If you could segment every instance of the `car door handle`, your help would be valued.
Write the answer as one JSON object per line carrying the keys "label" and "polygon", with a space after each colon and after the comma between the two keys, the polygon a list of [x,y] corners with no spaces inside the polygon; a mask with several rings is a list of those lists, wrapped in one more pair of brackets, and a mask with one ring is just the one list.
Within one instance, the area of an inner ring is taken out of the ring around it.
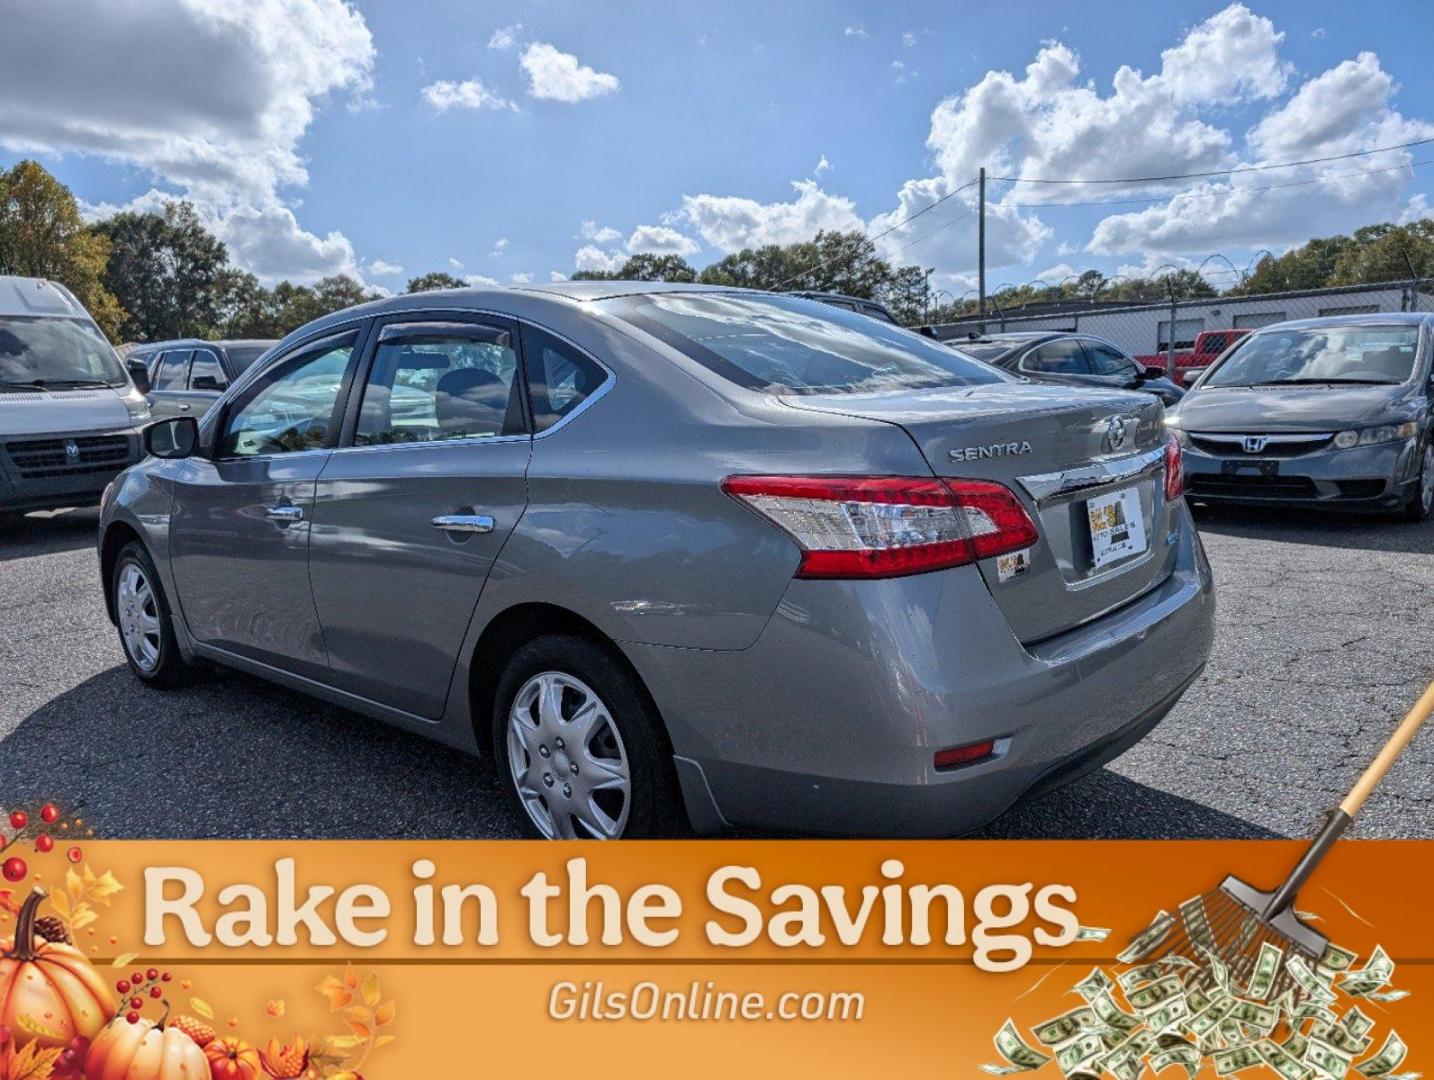
{"label": "car door handle", "polygon": [[187,403],[180,403],[177,407],[182,411],[189,411],[191,408],[191,404]]}
{"label": "car door handle", "polygon": [[265,514],[268,519],[277,521],[290,522],[298,522],[303,520],[304,512],[302,508],[295,506],[280,506],[266,508]]}
{"label": "car door handle", "polygon": [[489,516],[470,514],[455,514],[453,515],[443,515],[433,518],[431,523],[434,528],[451,533],[488,533],[494,529],[494,519]]}

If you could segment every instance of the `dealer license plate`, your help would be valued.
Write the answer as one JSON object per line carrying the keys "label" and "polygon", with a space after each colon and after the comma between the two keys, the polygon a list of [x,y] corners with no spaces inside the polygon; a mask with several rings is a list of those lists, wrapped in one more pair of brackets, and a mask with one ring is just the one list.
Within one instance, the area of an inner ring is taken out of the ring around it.
{"label": "dealer license plate", "polygon": [[1147,539],[1138,490],[1133,487],[1091,499],[1087,504],[1094,567],[1098,569],[1109,564],[1144,552],[1147,548]]}

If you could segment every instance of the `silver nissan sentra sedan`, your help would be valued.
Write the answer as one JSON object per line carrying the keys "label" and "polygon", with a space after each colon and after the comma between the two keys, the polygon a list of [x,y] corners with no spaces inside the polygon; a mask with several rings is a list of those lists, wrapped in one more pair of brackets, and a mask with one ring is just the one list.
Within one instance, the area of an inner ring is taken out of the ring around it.
{"label": "silver nissan sentra sedan", "polygon": [[164,420],[146,430],[147,459],[118,478],[103,500],[99,555],[109,606],[134,675],[153,686],[178,685],[210,662],[244,670],[473,752],[493,753],[505,785],[535,836],[653,837],[739,825],[828,834],[953,835],[990,821],[1023,795],[1049,788],[1113,758],[1155,726],[1202,670],[1212,642],[1212,577],[1184,499],[1179,445],[1164,429],[1160,403],[1147,395],[1030,385],[898,327],[807,299],[719,288],[607,281],[400,296],[333,314],[295,331],[231,386],[205,417]]}

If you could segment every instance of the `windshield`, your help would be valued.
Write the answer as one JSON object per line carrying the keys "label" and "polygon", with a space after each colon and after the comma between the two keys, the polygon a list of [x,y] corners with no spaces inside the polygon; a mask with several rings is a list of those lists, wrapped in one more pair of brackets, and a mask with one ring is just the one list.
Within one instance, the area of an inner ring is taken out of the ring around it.
{"label": "windshield", "polygon": [[1294,384],[1339,384],[1343,383],[1398,384],[1408,381],[1413,373],[1418,343],[1418,326],[1337,326],[1314,329],[1265,331],[1248,337],[1208,378],[1203,386],[1212,387]]}
{"label": "windshield", "polygon": [[965,386],[1010,381],[1009,377],[916,334],[825,304],[783,296],[761,297],[715,293],[664,293],[611,300],[609,310],[724,377],[745,387],[790,393],[834,393]]}
{"label": "windshield", "polygon": [[971,342],[963,342],[959,346],[949,345],[953,348],[958,348],[961,353],[986,362],[993,362],[1012,352],[1013,346],[1010,342],[979,343]]}
{"label": "windshield", "polygon": [[124,386],[127,379],[112,348],[96,328],[88,320],[50,317],[0,317],[0,386],[69,387],[91,385]]}

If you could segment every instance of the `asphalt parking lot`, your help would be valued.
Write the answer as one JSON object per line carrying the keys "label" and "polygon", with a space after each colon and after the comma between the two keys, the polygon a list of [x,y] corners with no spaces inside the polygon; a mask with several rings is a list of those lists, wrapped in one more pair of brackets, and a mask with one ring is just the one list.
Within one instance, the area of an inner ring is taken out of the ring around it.
{"label": "asphalt parking lot", "polygon": [[[145,690],[127,673],[115,631],[105,619],[94,550],[95,512],[72,511],[0,523],[0,804],[56,797],[111,837],[511,837],[519,834],[489,765],[353,714],[235,673],[171,694]],[[1205,676],[1154,733],[1115,763],[1058,792],[1017,807],[981,834],[994,837],[1173,838],[1304,836],[1343,793],[1434,672],[1434,522],[1423,526],[1282,512],[1202,511],[1198,516],[1220,589],[1218,646]],[[1361,815],[1355,835],[1372,838],[1434,838],[1434,731],[1423,733]]]}

